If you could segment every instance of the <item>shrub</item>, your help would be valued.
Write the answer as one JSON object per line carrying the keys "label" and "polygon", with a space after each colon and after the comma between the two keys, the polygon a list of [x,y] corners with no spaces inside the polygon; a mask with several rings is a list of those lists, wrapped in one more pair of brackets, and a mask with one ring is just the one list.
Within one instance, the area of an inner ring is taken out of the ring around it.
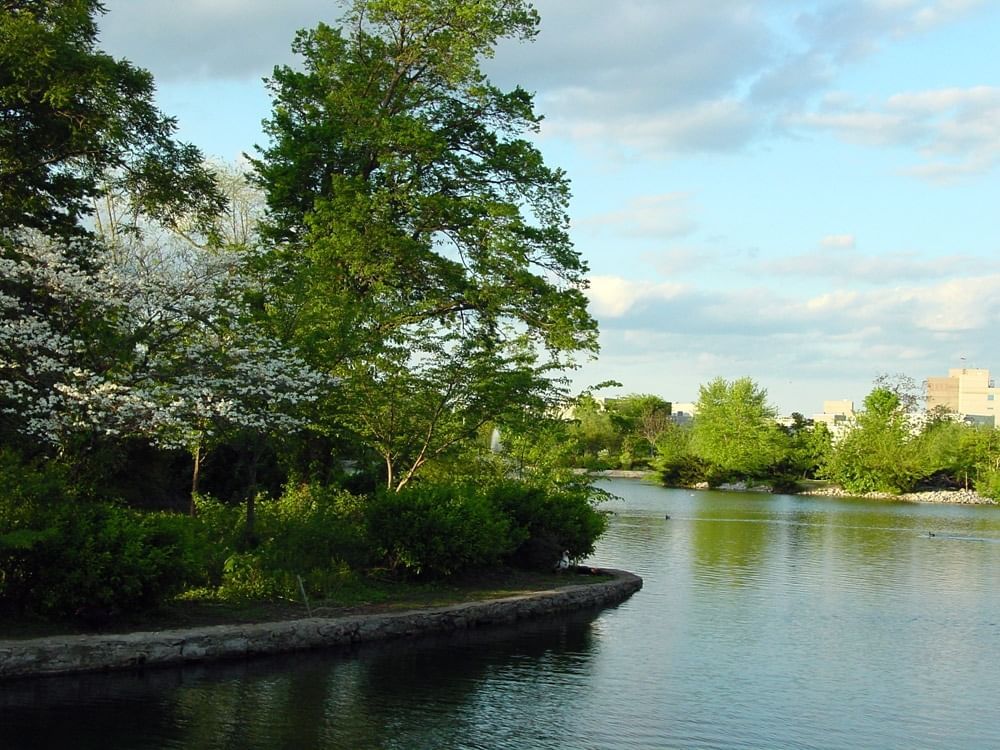
{"label": "shrub", "polygon": [[241,506],[226,504],[208,495],[197,495],[195,499],[196,514],[194,528],[193,555],[197,557],[202,575],[201,586],[215,587],[222,584],[227,560],[245,545],[245,511]]}
{"label": "shrub", "polygon": [[661,483],[667,486],[693,486],[703,482],[719,484],[722,480],[715,468],[698,458],[690,454],[684,454],[679,456],[661,457],[654,462],[654,469],[658,473]]}
{"label": "shrub", "polygon": [[976,492],[984,497],[1000,502],[1000,470],[987,469],[981,472],[975,483],[975,488]]}
{"label": "shrub", "polygon": [[372,558],[365,534],[362,499],[345,491],[313,484],[303,484],[288,488],[278,500],[259,497],[256,506],[256,542],[248,544],[244,531],[244,512],[241,507],[222,503],[210,497],[198,497],[197,502],[199,533],[208,575],[207,586],[216,587],[222,598],[251,599],[278,596],[299,598],[298,577],[302,578],[308,593],[313,596],[326,596],[342,582],[346,570],[365,567]]}
{"label": "shrub", "polygon": [[363,499],[345,491],[313,484],[303,484],[286,490],[279,500],[260,503],[258,507],[258,526],[261,542],[256,551],[262,571],[272,582],[274,590],[285,596],[299,598],[298,579],[300,575],[309,595],[328,596],[336,590],[350,568],[363,568],[371,562],[372,556],[365,534],[363,508]]}
{"label": "shrub", "polygon": [[11,449],[1,448],[0,453],[0,533],[31,523],[33,518],[49,507],[59,503],[72,501],[76,497],[64,466],[53,462],[27,461]]}
{"label": "shrub", "polygon": [[36,513],[31,524],[0,534],[0,596],[6,605],[18,611],[55,619],[79,619],[96,624],[156,606],[191,582],[195,562],[190,553],[192,546],[191,526],[187,518],[162,514],[138,513],[107,503],[76,504],[62,503]]}
{"label": "shrub", "polygon": [[557,488],[512,481],[505,481],[493,485],[486,490],[491,504],[510,519],[513,529],[512,538],[516,540],[516,545],[506,559],[512,564],[533,569],[550,569],[566,550],[572,558],[582,558],[592,553],[597,540],[606,528],[607,516],[595,507],[593,491],[588,485],[563,485]]}
{"label": "shrub", "polygon": [[384,491],[371,498],[365,510],[369,540],[391,569],[416,574],[446,575],[497,562],[514,548],[510,522],[499,509],[470,484],[420,484],[396,493]]}

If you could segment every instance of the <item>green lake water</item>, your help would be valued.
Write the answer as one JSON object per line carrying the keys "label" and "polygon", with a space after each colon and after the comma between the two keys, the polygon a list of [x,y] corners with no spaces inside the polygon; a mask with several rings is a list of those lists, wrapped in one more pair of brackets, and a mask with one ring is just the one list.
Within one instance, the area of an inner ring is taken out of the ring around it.
{"label": "green lake water", "polygon": [[0,685],[0,749],[41,748],[375,748],[588,749],[687,748],[1000,749],[1000,509],[661,489],[631,480],[608,480],[605,486],[622,497],[606,506],[616,514],[591,563],[624,568],[644,576],[644,589],[616,608],[505,628],[358,648],[190,668],[12,682]]}

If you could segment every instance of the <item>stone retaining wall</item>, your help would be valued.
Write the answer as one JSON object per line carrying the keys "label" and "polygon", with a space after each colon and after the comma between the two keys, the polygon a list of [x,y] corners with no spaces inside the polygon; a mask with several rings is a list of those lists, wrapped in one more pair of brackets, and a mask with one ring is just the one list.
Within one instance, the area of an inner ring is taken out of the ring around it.
{"label": "stone retaining wall", "polygon": [[499,599],[397,613],[326,618],[321,617],[261,624],[224,625],[182,630],[146,632],[129,634],[64,636],[20,641],[0,641],[0,679],[143,667],[220,659],[243,658],[257,655],[354,644],[505,623],[567,611],[613,605],[626,599],[642,587],[642,578],[628,572],[613,570],[602,570],[614,577],[610,581],[575,585]]}

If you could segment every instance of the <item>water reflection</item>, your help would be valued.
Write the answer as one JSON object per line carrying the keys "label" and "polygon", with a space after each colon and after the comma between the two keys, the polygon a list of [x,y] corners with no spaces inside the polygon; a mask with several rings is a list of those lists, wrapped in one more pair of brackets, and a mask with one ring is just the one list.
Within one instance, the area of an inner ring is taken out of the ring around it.
{"label": "water reflection", "polygon": [[[181,748],[335,748],[455,746],[448,741],[463,723],[472,735],[485,715],[507,716],[516,707],[481,693],[482,686],[499,682],[519,686],[510,697],[516,699],[530,698],[538,721],[544,721],[546,687],[563,700],[561,676],[584,673],[594,646],[592,626],[599,611],[578,613],[558,621],[530,623],[518,628],[499,628],[356,648],[349,653],[315,652],[268,659],[189,668],[156,669],[136,674],[92,675],[7,683],[0,694],[4,749],[76,746],[86,748],[176,747]],[[523,695],[528,684],[535,695]],[[539,671],[548,678],[533,680]],[[433,744],[439,735],[444,745]]]}
{"label": "water reflection", "polygon": [[0,747],[161,748],[541,748],[609,750],[659,748],[1000,748],[1000,672],[1000,600],[995,591],[1000,559],[1000,509],[912,505],[780,496],[666,490],[633,482],[612,482],[621,499],[608,505],[616,514],[592,562],[634,570],[645,578],[644,589],[618,608],[523,626],[361,648],[351,653],[318,653],[201,668],[14,683],[0,686]]}

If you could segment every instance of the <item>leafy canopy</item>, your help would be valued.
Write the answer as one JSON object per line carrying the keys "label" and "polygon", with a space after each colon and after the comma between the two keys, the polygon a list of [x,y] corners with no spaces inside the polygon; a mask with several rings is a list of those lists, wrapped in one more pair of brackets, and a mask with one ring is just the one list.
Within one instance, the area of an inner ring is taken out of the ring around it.
{"label": "leafy canopy", "polygon": [[[302,66],[276,68],[269,84],[275,104],[265,128],[270,141],[253,163],[269,209],[262,234],[270,244],[266,264],[281,288],[267,308],[277,326],[306,352],[315,366],[343,378],[345,398],[339,419],[381,455],[391,476],[409,476],[414,465],[442,452],[458,438],[472,440],[481,425],[513,407],[545,397],[557,386],[556,368],[567,365],[572,352],[596,350],[596,324],[585,309],[586,265],[568,239],[568,184],[563,172],[546,166],[539,151],[523,136],[537,130],[539,119],[525,90],[502,91],[489,82],[479,67],[501,38],[530,39],[536,32],[538,16],[525,0],[354,0],[335,28],[324,24],[298,33],[293,46]],[[421,419],[400,419],[405,401],[431,409]]]}
{"label": "leafy canopy", "polygon": [[865,399],[863,411],[857,415],[855,423],[843,438],[835,444],[822,471],[823,475],[835,481],[848,490],[858,492],[876,491],[897,493],[912,490],[922,473],[917,453],[913,448],[914,440],[906,401],[893,388],[877,385]]}
{"label": "leafy canopy", "polygon": [[102,194],[102,182],[108,179],[129,191],[145,210],[167,219],[196,209],[210,216],[222,203],[195,147],[174,141],[175,121],[162,115],[153,104],[153,82],[150,73],[97,50],[95,17],[105,11],[99,0],[0,0],[0,232],[7,236],[16,227],[30,228],[52,237],[85,234],[79,220],[92,213],[92,200]]}
{"label": "leafy canopy", "polygon": [[720,377],[701,387],[691,437],[691,450],[694,456],[717,467],[725,474],[753,477],[762,476],[782,455],[781,434],[773,422],[777,411],[767,403],[767,391],[747,377],[729,382]]}

